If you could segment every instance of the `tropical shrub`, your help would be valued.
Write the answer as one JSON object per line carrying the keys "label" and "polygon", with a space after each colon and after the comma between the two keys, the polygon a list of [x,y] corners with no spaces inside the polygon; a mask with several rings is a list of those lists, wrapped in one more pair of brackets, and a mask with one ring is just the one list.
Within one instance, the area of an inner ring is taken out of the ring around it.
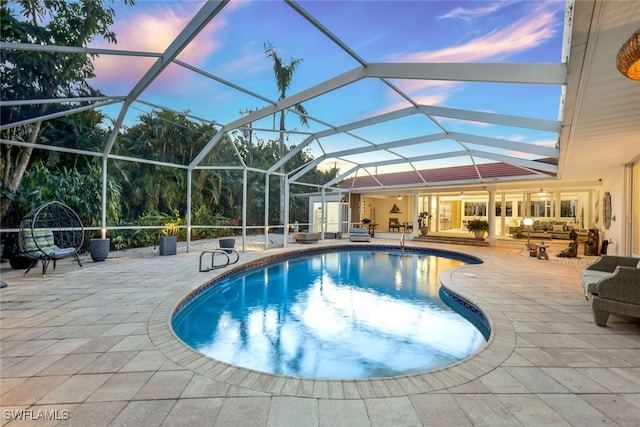
{"label": "tropical shrub", "polygon": [[[85,227],[96,227],[101,225],[102,199],[102,172],[100,167],[89,165],[87,174],[74,169],[69,169],[65,167],[61,169],[47,167],[42,161],[34,163],[26,172],[19,191],[18,204],[21,209],[20,215],[23,216],[31,210],[39,205],[52,200],[58,200],[74,209],[82,221]],[[120,216],[120,206],[121,188],[115,180],[107,178],[107,221],[116,222]]]}

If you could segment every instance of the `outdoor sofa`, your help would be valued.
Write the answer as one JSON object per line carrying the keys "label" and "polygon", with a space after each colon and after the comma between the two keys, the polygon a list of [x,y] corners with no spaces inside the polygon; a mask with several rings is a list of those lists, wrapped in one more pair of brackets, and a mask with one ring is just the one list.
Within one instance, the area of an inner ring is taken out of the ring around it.
{"label": "outdoor sofa", "polygon": [[604,255],[581,272],[582,284],[587,300],[591,295],[594,323],[605,327],[610,313],[640,317],[640,258]]}

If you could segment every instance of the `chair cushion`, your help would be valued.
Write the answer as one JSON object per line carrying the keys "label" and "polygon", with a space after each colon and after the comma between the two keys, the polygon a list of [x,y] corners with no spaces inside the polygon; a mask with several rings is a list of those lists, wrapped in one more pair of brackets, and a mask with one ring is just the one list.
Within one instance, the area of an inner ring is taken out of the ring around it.
{"label": "chair cushion", "polygon": [[579,272],[583,282],[595,283],[601,280],[601,279],[610,277],[614,274],[612,273],[596,270],[583,270]]}
{"label": "chair cushion", "polygon": [[72,247],[68,248],[58,248],[58,247],[54,245],[48,253],[48,255],[54,258],[63,258],[72,255],[76,252],[76,248]]}
{"label": "chair cushion", "polygon": [[613,273],[606,272],[595,270],[582,270],[580,273],[582,281],[582,285],[586,293],[597,294],[597,283],[601,280],[613,276]]}
{"label": "chair cushion", "polygon": [[368,230],[367,230],[363,228],[351,228],[349,231],[350,234],[364,234],[369,235]]}
{"label": "chair cushion", "polygon": [[24,249],[28,254],[41,253],[43,252],[49,254],[49,252],[59,249],[54,243],[54,236],[52,230],[44,228],[33,229],[33,232],[27,231],[24,237]]}

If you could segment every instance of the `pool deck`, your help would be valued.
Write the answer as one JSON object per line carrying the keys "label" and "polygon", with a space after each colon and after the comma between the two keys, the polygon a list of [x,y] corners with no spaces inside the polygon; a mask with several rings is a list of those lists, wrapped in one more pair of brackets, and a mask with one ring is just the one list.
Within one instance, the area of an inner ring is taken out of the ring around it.
{"label": "pool deck", "polygon": [[[483,259],[484,263],[451,269],[440,276],[445,286],[476,304],[489,319],[492,329],[491,339],[480,352],[453,366],[420,374],[377,380],[310,380],[265,374],[231,366],[198,354],[176,338],[170,327],[170,315],[183,297],[229,268],[203,273],[197,272],[201,247],[173,256],[111,254],[107,261],[98,263],[85,259],[83,269],[65,259],[43,279],[39,267],[25,276],[2,263],[2,278],[9,286],[0,290],[0,400],[2,425],[153,426],[390,426],[626,426],[636,426],[640,417],[640,320],[612,315],[606,328],[593,325],[589,303],[583,297],[578,272],[593,259],[565,260],[554,257],[566,245],[549,248],[550,262],[522,255],[523,245],[484,247],[407,242],[408,246],[430,247],[466,253]],[[242,252],[240,264],[289,250],[308,249],[311,245],[291,244],[286,248]],[[346,239],[322,241],[316,245],[350,244]],[[371,244],[396,244],[395,240],[375,239]]]}

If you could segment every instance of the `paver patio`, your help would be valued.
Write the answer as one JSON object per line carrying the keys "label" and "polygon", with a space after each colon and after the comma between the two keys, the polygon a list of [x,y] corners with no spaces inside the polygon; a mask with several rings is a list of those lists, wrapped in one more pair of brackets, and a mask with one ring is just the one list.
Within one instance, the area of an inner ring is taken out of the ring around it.
{"label": "paver patio", "polygon": [[[551,262],[520,255],[520,249],[501,247],[484,248],[410,242],[409,245],[437,247],[482,257],[484,263],[449,270],[441,277],[446,286],[475,303],[490,318],[492,337],[481,351],[457,365],[435,371],[387,379],[350,381],[314,380],[275,376],[238,368],[201,356],[177,339],[170,328],[170,316],[180,300],[192,290],[227,270],[198,273],[199,249],[173,256],[119,256],[97,264],[86,259],[83,270],[71,262],[62,262],[43,279],[35,269],[26,276],[3,265],[2,278],[10,285],[0,291],[0,395],[3,425],[59,425],[98,426],[102,425],[329,426],[414,426],[427,425],[548,426],[637,425],[640,419],[640,320],[612,315],[606,329],[592,324],[590,305],[583,297],[578,274],[586,263],[557,260],[551,247]],[[302,246],[294,243],[285,249],[253,250],[241,254],[241,263]],[[374,239],[373,243],[394,244],[390,240]]]}

